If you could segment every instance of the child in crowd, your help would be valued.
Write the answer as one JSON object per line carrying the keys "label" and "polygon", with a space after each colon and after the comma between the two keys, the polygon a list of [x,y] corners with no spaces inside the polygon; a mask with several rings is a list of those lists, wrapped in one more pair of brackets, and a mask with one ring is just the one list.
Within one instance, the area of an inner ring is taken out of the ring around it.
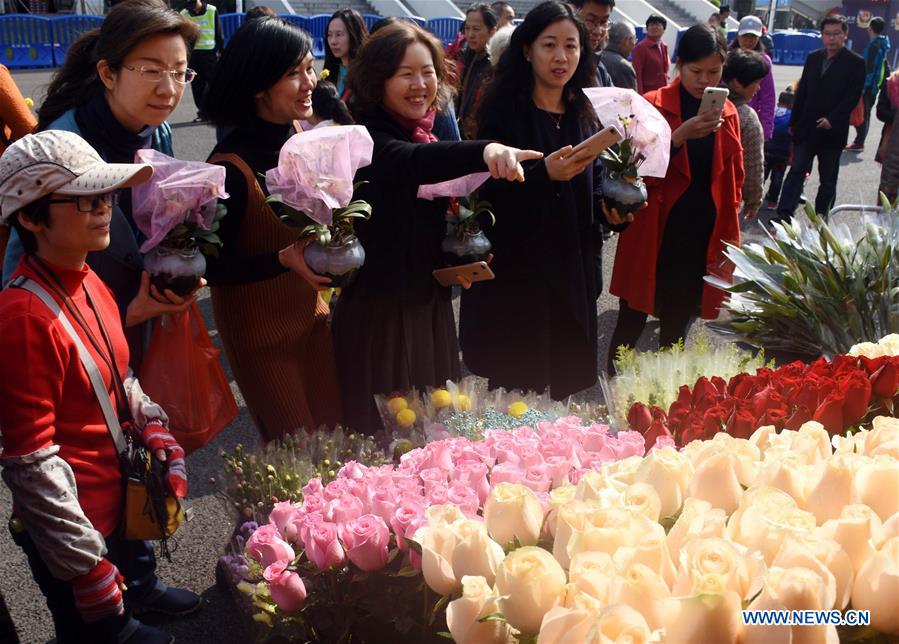
{"label": "child in crowd", "polygon": [[341,99],[336,86],[328,80],[321,80],[312,92],[311,99],[313,113],[307,122],[312,125],[312,129],[337,125],[353,125],[354,121],[347,106]]}
{"label": "child in crowd", "polygon": [[750,107],[749,102],[757,91],[761,82],[768,74],[770,70],[769,65],[763,55],[755,51],[746,49],[737,49],[729,53],[724,65],[722,79],[730,91],[730,99],[737,109],[740,123],[740,135],[745,176],[742,188],[743,210],[743,219],[748,220],[755,218],[762,202],[764,180],[763,169],[764,147],[764,132],[757,113]]}
{"label": "child in crowd", "polygon": [[764,178],[767,182],[769,175],[771,180],[765,199],[767,209],[772,210],[776,209],[784,176],[790,160],[792,143],[789,126],[794,100],[794,94],[789,88],[779,94],[775,115],[772,138],[765,143],[765,159]]}

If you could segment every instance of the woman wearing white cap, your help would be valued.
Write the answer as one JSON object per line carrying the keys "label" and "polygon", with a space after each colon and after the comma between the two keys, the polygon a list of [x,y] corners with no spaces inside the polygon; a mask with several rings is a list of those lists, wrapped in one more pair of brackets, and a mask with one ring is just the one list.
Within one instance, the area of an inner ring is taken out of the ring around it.
{"label": "woman wearing white cap", "polygon": [[[167,587],[155,577],[155,562],[146,562],[145,542],[125,541],[120,532],[124,490],[118,450],[88,373],[91,359],[110,403],[133,439],[148,447],[159,461],[167,462],[167,485],[176,496],[186,496],[187,482],[183,451],[165,428],[168,420],[163,410],[146,396],[128,368],[129,352],[114,295],[86,263],[87,255],[109,246],[112,212],[119,190],[148,180],[153,169],[146,165],[105,163],[81,137],[61,130],[29,135],[11,145],[0,159],[0,223],[11,224],[26,249],[7,289],[0,293],[0,421],[3,433],[2,476],[13,495],[12,536],[26,555],[34,577],[47,599],[59,642],[169,643],[171,635],[131,618],[131,608],[165,598],[180,598],[185,607],[193,593]],[[142,570],[139,580],[123,594],[123,574],[131,581],[135,568]],[[90,360],[81,358],[79,342],[85,347]]]}
{"label": "woman wearing white cap", "polygon": [[776,107],[776,95],[775,82],[773,76],[773,64],[761,40],[763,29],[762,21],[757,16],[746,16],[740,20],[737,38],[730,44],[730,50],[741,49],[759,52],[767,61],[769,68],[769,72],[762,80],[756,93],[748,104],[757,114],[762,125],[765,140],[772,138],[774,127],[774,115]]}

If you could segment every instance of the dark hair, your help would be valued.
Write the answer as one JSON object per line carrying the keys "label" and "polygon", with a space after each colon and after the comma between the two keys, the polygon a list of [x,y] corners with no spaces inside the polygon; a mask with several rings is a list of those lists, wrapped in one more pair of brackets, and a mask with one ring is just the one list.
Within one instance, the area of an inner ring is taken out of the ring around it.
{"label": "dark hair", "polygon": [[491,30],[495,28],[498,22],[497,14],[493,10],[490,5],[482,2],[470,5],[466,10],[465,14],[467,19],[468,14],[475,12],[480,12],[483,21],[488,30]]}
{"label": "dark hair", "polygon": [[358,122],[378,111],[382,106],[384,98],[384,86],[387,80],[393,76],[402,61],[408,47],[415,43],[420,43],[430,51],[437,77],[438,87],[435,105],[445,105],[452,93],[451,84],[447,82],[449,73],[442,45],[436,38],[415,23],[403,20],[398,20],[377,30],[361,47],[347,78],[347,85],[352,91],[351,109]]}
{"label": "dark hair", "polygon": [[[380,19],[373,24],[369,32],[369,36],[373,35],[377,31],[388,25],[396,23],[400,19],[393,16],[387,16]],[[464,26],[464,20],[463,22],[463,28]]]}
{"label": "dark hair", "polygon": [[255,6],[246,11],[245,22],[271,16],[272,17],[277,17],[277,13],[272,8],[265,6]]}
{"label": "dark hair", "polygon": [[588,3],[592,3],[613,8],[615,7],[615,0],[571,0],[571,4],[573,4],[577,9],[581,9],[584,5]]}
{"label": "dark hair", "polygon": [[39,116],[38,130],[43,130],[69,109],[83,105],[96,94],[106,90],[99,76],[96,66],[100,60],[105,60],[112,71],[119,70],[126,57],[145,39],[162,34],[181,35],[190,54],[200,32],[195,24],[169,7],[163,0],[128,0],[113,7],[100,26],[85,33],[69,47],[64,64],[55,74],[48,88],[47,96],[38,112]]}
{"label": "dark hair", "polygon": [[762,55],[756,51],[737,49],[728,54],[723,67],[722,80],[726,83],[734,79],[743,86],[747,86],[764,78],[770,70],[768,63]]}
{"label": "dark hair", "polygon": [[823,18],[820,25],[820,31],[823,31],[827,25],[839,25],[844,33],[848,33],[848,23],[845,17],[839,14],[832,14],[834,15],[829,15]]}
{"label": "dark hair", "polygon": [[731,9],[729,5],[725,4],[721,4],[719,8],[719,15],[725,13],[730,13]]}
{"label": "dark hair", "polygon": [[510,3],[503,0],[498,0],[498,1],[491,3],[490,6],[494,13],[498,15],[501,11],[506,8],[510,8],[514,9]]}
{"label": "dark hair", "polygon": [[582,90],[596,85],[595,58],[590,47],[589,35],[583,22],[579,20],[569,4],[553,0],[549,0],[538,5],[525,15],[525,19],[513,32],[508,46],[502,54],[494,70],[494,78],[485,85],[476,115],[477,121],[513,96],[530,101],[534,82],[532,64],[525,59],[524,48],[532,45],[543,31],[556,22],[569,20],[577,27],[580,43],[580,57],[576,70],[563,90],[563,100],[574,107],[582,123],[589,126],[597,123],[595,112]]}
{"label": "dark hair", "polygon": [[351,125],[355,123],[346,105],[340,98],[336,85],[329,81],[325,80],[319,82],[313,91],[311,96],[312,108],[316,117],[323,119],[329,119],[334,121],[340,125]]}
{"label": "dark hair", "polygon": [[726,55],[726,49],[718,33],[710,26],[703,24],[696,24],[685,31],[678,46],[676,57],[679,64],[696,62],[713,54],[718,54],[723,62]]}
{"label": "dark hair", "polygon": [[41,224],[46,226],[50,225],[49,204],[52,194],[47,194],[32,202],[24,206],[10,217],[8,221],[12,229],[16,231],[22,244],[24,251],[26,255],[34,255],[37,251],[37,239],[34,233],[24,227],[19,220],[19,214],[23,214],[24,218],[35,224]]}
{"label": "dark hair", "polygon": [[778,105],[785,107],[791,107],[794,105],[795,97],[794,93],[788,89],[780,93],[778,97]]}
{"label": "dark hair", "polygon": [[[332,14],[328,22],[328,26],[336,19],[341,19],[346,29],[349,40],[349,49],[348,56],[351,61],[355,58],[361,45],[365,42],[369,34],[362,16],[356,11],[352,9],[341,9]],[[342,61],[333,55],[327,37],[324,38],[325,56],[324,69],[328,70],[332,78],[337,79],[339,74],[339,68]]]}
{"label": "dark hair", "polygon": [[280,18],[265,17],[244,23],[234,34],[225,48],[213,74],[202,110],[202,116],[220,127],[244,125],[255,115],[255,96],[274,85],[310,52],[312,43],[310,37],[298,27]]}
{"label": "dark hair", "polygon": [[662,24],[663,28],[667,28],[667,22],[666,18],[658,14],[652,14],[646,19],[645,26],[648,28],[650,24],[655,23]]}
{"label": "dark hair", "polygon": [[[755,47],[751,51],[762,53],[766,53],[766,49],[763,44],[761,37],[758,37]],[[731,52],[740,49],[741,49],[739,42],[739,35],[733,39],[733,41],[729,44],[728,48]]]}
{"label": "dark hair", "polygon": [[883,18],[879,17],[875,17],[870,20],[869,24],[869,28],[876,34],[882,34],[885,28],[885,22]]}

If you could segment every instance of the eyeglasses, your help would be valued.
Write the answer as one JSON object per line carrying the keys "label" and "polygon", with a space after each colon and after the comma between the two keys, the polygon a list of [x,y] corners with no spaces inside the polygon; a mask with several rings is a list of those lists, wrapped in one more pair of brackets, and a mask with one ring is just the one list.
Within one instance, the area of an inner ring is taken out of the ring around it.
{"label": "eyeglasses", "polygon": [[133,67],[123,64],[122,67],[129,70],[138,72],[141,77],[148,82],[157,83],[161,82],[166,74],[170,76],[174,82],[183,85],[189,84],[196,78],[197,72],[189,68],[182,70],[167,70],[156,67],[149,67],[145,66]]}
{"label": "eyeglasses", "polygon": [[52,204],[71,203],[75,203],[78,211],[84,213],[89,213],[98,209],[102,206],[107,206],[112,207],[117,204],[119,195],[118,191],[94,195],[81,195],[63,198],[50,199],[48,203]]}
{"label": "eyeglasses", "polygon": [[609,19],[608,17],[603,19],[599,18],[588,17],[583,20],[589,31],[595,31],[595,30],[608,27]]}
{"label": "eyeglasses", "polygon": [[839,37],[844,36],[844,32],[842,30],[838,32],[833,31],[831,32],[823,32],[821,33],[822,37],[834,38],[838,38]]}

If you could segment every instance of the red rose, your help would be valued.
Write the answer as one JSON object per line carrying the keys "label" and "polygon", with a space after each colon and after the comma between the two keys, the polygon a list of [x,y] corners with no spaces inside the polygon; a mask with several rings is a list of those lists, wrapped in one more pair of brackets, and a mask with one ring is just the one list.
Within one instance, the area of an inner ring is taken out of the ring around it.
{"label": "red rose", "polygon": [[893,361],[887,361],[871,375],[870,379],[872,387],[872,393],[876,398],[887,399],[894,397],[899,389],[899,371]]}
{"label": "red rose", "polygon": [[781,409],[770,409],[765,411],[764,421],[759,423],[759,427],[763,424],[768,425],[772,425],[779,431],[784,428],[784,424],[787,417],[786,411]]}
{"label": "red rose", "polygon": [[727,392],[730,396],[741,399],[745,399],[750,395],[754,388],[756,383],[756,378],[748,373],[742,373],[732,377],[728,383],[727,388]]}
{"label": "red rose", "polygon": [[728,411],[723,406],[716,405],[706,410],[703,415],[703,430],[707,435],[712,436],[716,433],[720,432],[724,426],[729,415]]}
{"label": "red rose", "polygon": [[748,438],[756,428],[756,418],[749,409],[737,409],[733,412],[728,420],[725,431],[736,438]]}
{"label": "red rose", "polygon": [[629,410],[627,416],[627,421],[630,428],[644,434],[652,422],[652,414],[649,408],[642,403],[638,402],[632,405]]}
{"label": "red rose", "polygon": [[861,370],[856,370],[841,383],[842,392],[845,400],[843,412],[843,427],[847,428],[862,420],[867,414],[871,399],[872,387],[871,382]]}
{"label": "red rose", "polygon": [[711,378],[711,382],[715,387],[719,396],[725,396],[727,393],[727,383],[724,379],[719,376],[714,376]]}
{"label": "red rose", "polygon": [[810,409],[817,409],[819,401],[819,395],[817,383],[812,380],[804,380],[790,401],[792,405],[799,407],[800,406]]}
{"label": "red rose", "polygon": [[805,423],[813,419],[809,408],[803,405],[798,405],[795,408],[791,416],[783,423],[783,429],[793,430],[797,430]]}
{"label": "red rose", "polygon": [[672,434],[667,425],[659,419],[654,419],[643,435],[647,451],[651,449],[656,443],[658,438],[663,437],[673,438]]}
{"label": "red rose", "polygon": [[700,377],[695,383],[692,394],[692,401],[693,407],[704,411],[713,405],[717,401],[719,394],[715,386],[705,377]]}
{"label": "red rose", "polygon": [[821,423],[830,434],[842,434],[847,427],[843,424],[844,411],[843,413],[844,399],[843,395],[839,393],[835,393],[826,400],[816,410],[813,416],[813,420]]}

